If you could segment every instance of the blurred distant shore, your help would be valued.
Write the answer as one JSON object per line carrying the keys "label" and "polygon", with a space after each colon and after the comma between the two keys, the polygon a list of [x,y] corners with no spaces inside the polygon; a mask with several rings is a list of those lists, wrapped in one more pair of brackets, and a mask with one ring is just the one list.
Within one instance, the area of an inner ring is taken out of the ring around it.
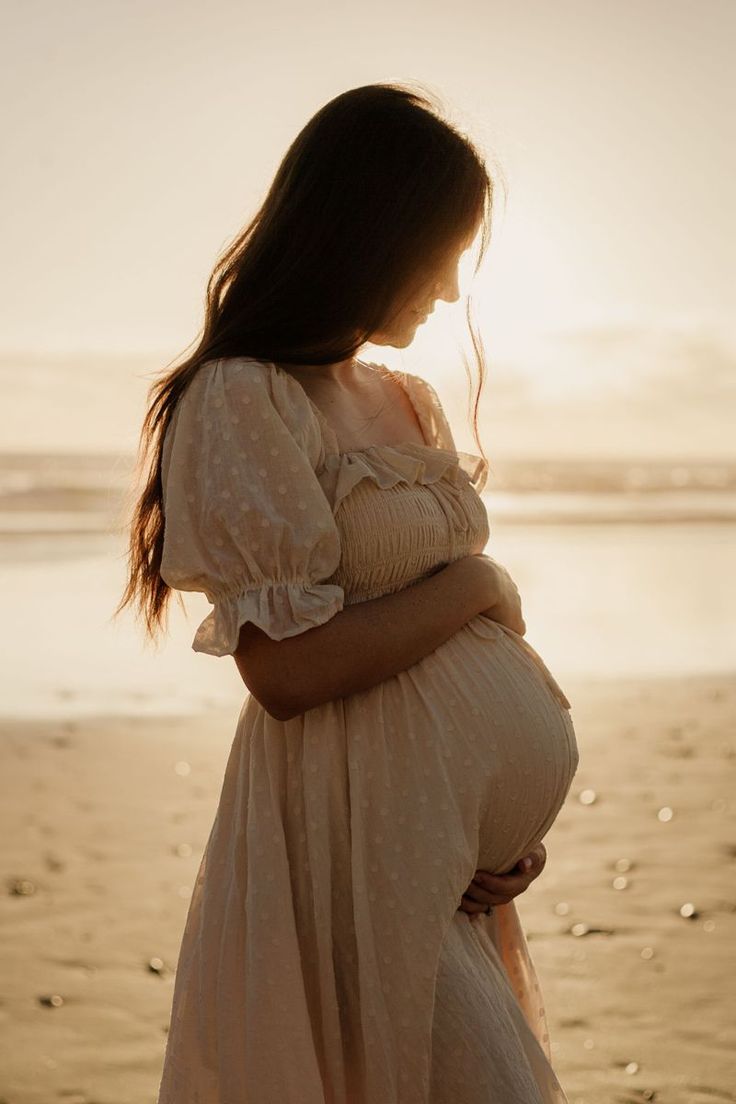
{"label": "blurred distant shore", "polygon": [[[730,583],[736,558],[736,461],[508,460],[491,462],[484,497],[491,532],[486,551],[509,569],[522,593],[529,640],[562,683],[570,675],[667,675],[730,670],[736,665],[736,592]],[[171,604],[171,634],[162,638],[162,650],[148,650],[130,609],[112,620],[126,580],[127,536],[125,527],[133,500],[134,455],[126,452],[0,452],[0,588],[4,595],[4,612],[13,630],[0,646],[0,715],[41,717],[76,716],[104,710],[123,714],[201,711],[235,701],[241,689],[232,663],[193,653],[190,645],[198,624],[210,608],[203,595],[186,595],[184,617],[177,596]]]}
{"label": "blurred distant shore", "polygon": [[[491,460],[484,496],[493,524],[529,524],[736,521],[736,462],[704,459],[699,461],[604,460]],[[0,536],[112,532],[123,524],[126,493],[129,500],[136,457],[126,453],[82,453],[0,452]]]}

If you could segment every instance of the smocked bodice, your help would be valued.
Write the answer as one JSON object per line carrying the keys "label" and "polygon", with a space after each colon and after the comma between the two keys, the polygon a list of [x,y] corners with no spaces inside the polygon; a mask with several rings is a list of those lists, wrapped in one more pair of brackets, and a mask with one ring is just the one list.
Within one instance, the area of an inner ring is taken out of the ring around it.
{"label": "smocked bodice", "polygon": [[351,453],[329,452],[316,475],[334,509],[342,550],[340,565],[329,580],[344,589],[346,605],[392,593],[463,556],[482,552],[490,535],[486,510],[476,489],[485,474],[485,463],[477,456],[408,443],[400,446],[379,446]]}
{"label": "smocked bodice", "polygon": [[488,517],[480,495],[487,478],[488,464],[481,456],[456,449],[447,419],[434,389],[423,378],[407,373],[389,373],[408,396],[420,426],[425,443],[405,442],[394,445],[375,445],[353,450],[340,450],[336,434],[319,407],[306,396],[319,427],[320,445],[315,467],[318,480],[331,507],[339,531],[342,552],[340,565],[328,581],[343,588],[346,605],[397,591],[458,558],[483,551],[489,537]]}

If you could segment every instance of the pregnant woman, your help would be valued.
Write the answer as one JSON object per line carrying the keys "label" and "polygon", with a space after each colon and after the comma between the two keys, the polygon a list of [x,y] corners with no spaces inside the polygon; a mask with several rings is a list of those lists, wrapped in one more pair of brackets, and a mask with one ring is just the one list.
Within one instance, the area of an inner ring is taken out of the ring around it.
{"label": "pregnant woman", "polygon": [[357,357],[363,343],[406,347],[437,299],[458,299],[457,266],[486,217],[492,183],[478,152],[420,94],[400,85],[371,85],[339,95],[314,116],[289,149],[258,215],[220,260],[208,288],[207,315],[198,351],[158,383],[143,431],[155,454],[131,526],[131,575],[122,603],[137,599],[150,632],[160,625],[171,590],[203,592],[214,607],[194,635],[193,650],[233,658],[249,692],[240,712],[216,815],[193,889],[178,962],[159,1104],[554,1104],[567,1100],[552,1070],[542,997],[513,899],[482,912],[490,898],[474,876],[508,874],[545,837],[567,795],[579,759],[567,698],[524,637],[518,593],[506,570],[484,553],[490,530],[481,497],[489,466],[481,456],[457,450],[440,401],[428,381]]}

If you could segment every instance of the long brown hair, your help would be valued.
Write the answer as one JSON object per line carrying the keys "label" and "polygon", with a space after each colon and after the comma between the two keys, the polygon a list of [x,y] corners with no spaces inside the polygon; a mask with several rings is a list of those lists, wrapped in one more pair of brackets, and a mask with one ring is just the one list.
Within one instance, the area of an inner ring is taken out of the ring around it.
{"label": "long brown hair", "polygon": [[[136,468],[137,481],[146,480],[129,520],[128,582],[113,616],[135,601],[149,639],[163,626],[171,590],[159,574],[165,535],[161,470],[164,437],[177,402],[200,367],[214,358],[248,356],[284,364],[328,364],[351,358],[387,322],[444,257],[480,225],[481,231],[480,266],[489,240],[494,183],[479,152],[467,137],[445,119],[435,99],[408,84],[378,83],[351,89],[333,98],[310,119],[286,152],[261,208],[218,259],[207,284],[204,325],[195,350],[180,365],[166,369],[148,389],[149,405],[141,427]],[[486,370],[482,344],[472,325],[469,298],[465,310],[480,377],[473,405],[473,434],[482,454],[476,416]]]}

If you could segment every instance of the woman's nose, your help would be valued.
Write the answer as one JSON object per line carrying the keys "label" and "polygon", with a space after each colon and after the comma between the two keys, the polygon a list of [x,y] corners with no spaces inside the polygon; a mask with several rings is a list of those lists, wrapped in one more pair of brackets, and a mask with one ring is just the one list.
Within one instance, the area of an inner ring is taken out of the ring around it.
{"label": "woman's nose", "polygon": [[447,302],[456,302],[460,297],[459,285],[457,277],[451,280],[441,282],[435,286],[435,293],[436,297],[442,299]]}

